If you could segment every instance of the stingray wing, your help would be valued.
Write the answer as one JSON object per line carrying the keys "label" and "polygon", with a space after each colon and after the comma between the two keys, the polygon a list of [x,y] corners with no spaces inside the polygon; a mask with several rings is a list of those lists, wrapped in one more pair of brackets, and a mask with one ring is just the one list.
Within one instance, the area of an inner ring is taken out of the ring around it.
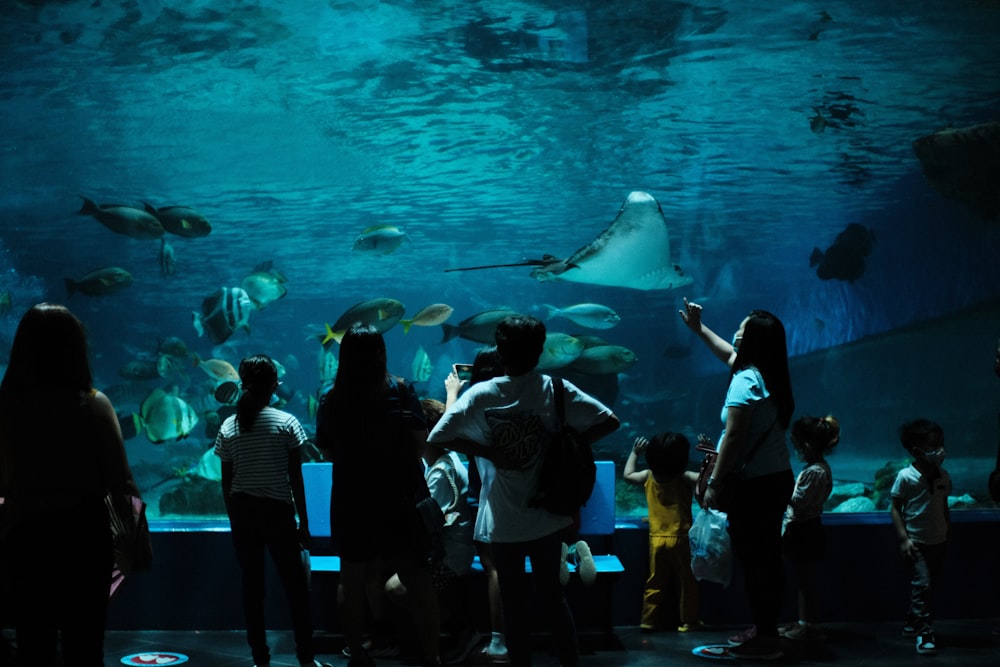
{"label": "stingray wing", "polygon": [[671,259],[668,228],[660,206],[653,196],[637,190],[628,196],[615,220],[594,241],[578,250],[565,261],[542,266],[532,272],[532,276],[540,280],[558,280],[599,285],[625,287],[643,290],[673,289],[693,282]]}

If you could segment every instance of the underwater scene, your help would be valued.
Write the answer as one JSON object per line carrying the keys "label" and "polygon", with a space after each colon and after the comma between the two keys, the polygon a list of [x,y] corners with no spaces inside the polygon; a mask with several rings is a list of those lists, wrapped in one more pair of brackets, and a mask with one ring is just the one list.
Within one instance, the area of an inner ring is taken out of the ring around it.
{"label": "underwater scene", "polygon": [[[0,372],[21,314],[40,300],[67,304],[89,329],[95,380],[119,412],[129,457],[152,518],[173,521],[224,518],[213,434],[239,394],[233,371],[243,356],[266,352],[283,368],[279,401],[313,433],[315,404],[336,375],[339,336],[355,320],[375,323],[386,336],[390,371],[414,382],[420,394],[440,399],[453,364],[471,362],[507,311],[538,316],[550,331],[541,366],[605,400],[622,420],[622,430],[596,444],[596,454],[621,466],[635,437],[668,430],[719,437],[728,372],[680,321],[684,298],[704,305],[704,322],[727,339],[752,308],[773,311],[786,325],[797,416],[835,414],[843,435],[829,460],[838,483],[828,511],[884,511],[895,470],[908,462],[897,433],[904,421],[924,416],[943,425],[956,508],[992,508],[985,482],[997,458],[1000,378],[993,372],[1000,322],[1000,9],[998,0],[779,2],[618,0],[419,1],[415,0],[6,0],[0,11]],[[619,519],[645,515],[643,493],[618,485]]]}

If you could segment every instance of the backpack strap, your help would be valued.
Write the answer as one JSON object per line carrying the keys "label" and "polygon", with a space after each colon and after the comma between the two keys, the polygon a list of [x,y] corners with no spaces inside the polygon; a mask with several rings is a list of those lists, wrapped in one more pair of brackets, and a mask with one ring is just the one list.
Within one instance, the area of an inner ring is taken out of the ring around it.
{"label": "backpack strap", "polygon": [[562,378],[553,376],[549,376],[553,385],[554,403],[555,410],[559,423],[561,429],[565,428],[564,386]]}

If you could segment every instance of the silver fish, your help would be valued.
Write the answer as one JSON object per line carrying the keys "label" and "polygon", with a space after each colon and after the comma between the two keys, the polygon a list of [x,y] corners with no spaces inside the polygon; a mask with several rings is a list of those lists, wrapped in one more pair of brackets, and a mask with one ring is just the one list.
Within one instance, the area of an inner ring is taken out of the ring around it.
{"label": "silver fish", "polygon": [[616,326],[621,320],[620,316],[611,308],[596,303],[582,303],[563,308],[559,308],[545,303],[544,307],[548,309],[548,318],[561,317],[567,319],[580,326],[596,329],[607,329]]}
{"label": "silver fish", "polygon": [[454,311],[453,307],[442,303],[435,303],[422,308],[418,313],[411,318],[400,320],[404,334],[408,333],[411,326],[432,326],[441,324],[447,320]]}
{"label": "silver fish", "polygon": [[377,225],[364,229],[354,242],[352,248],[353,252],[367,252],[385,255],[394,252],[408,238],[405,233],[397,227],[392,225]]}

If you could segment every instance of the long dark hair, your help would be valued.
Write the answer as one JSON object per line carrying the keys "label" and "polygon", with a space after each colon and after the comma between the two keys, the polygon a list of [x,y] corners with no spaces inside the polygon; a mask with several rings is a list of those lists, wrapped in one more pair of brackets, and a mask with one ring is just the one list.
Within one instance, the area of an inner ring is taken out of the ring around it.
{"label": "long dark hair", "polygon": [[504,375],[504,365],[496,346],[492,345],[483,348],[479,350],[474,360],[469,382],[469,386],[488,380]]}
{"label": "long dark hair", "polygon": [[356,406],[372,406],[374,401],[384,397],[388,391],[386,349],[383,335],[373,325],[355,324],[346,333],[341,342],[339,365],[334,385],[330,392],[330,397],[336,403],[341,405],[348,404]]}
{"label": "long dark hair", "polygon": [[241,431],[251,431],[257,417],[262,410],[269,405],[271,397],[278,384],[277,368],[268,355],[258,354],[246,358],[241,361],[238,370],[242,386],[242,394],[238,401],[236,409],[236,421]]}
{"label": "long dark hair", "polygon": [[754,367],[759,370],[764,380],[766,388],[776,401],[779,422],[784,429],[788,428],[795,406],[789,371],[785,327],[775,315],[763,310],[753,310],[749,315],[732,369],[734,374],[747,368]]}
{"label": "long dark hair", "polygon": [[88,344],[86,331],[81,321],[63,305],[40,303],[28,310],[20,321],[12,345],[8,367],[0,388],[0,401],[4,402],[40,392],[77,395],[90,391],[94,385],[88,357]]}

